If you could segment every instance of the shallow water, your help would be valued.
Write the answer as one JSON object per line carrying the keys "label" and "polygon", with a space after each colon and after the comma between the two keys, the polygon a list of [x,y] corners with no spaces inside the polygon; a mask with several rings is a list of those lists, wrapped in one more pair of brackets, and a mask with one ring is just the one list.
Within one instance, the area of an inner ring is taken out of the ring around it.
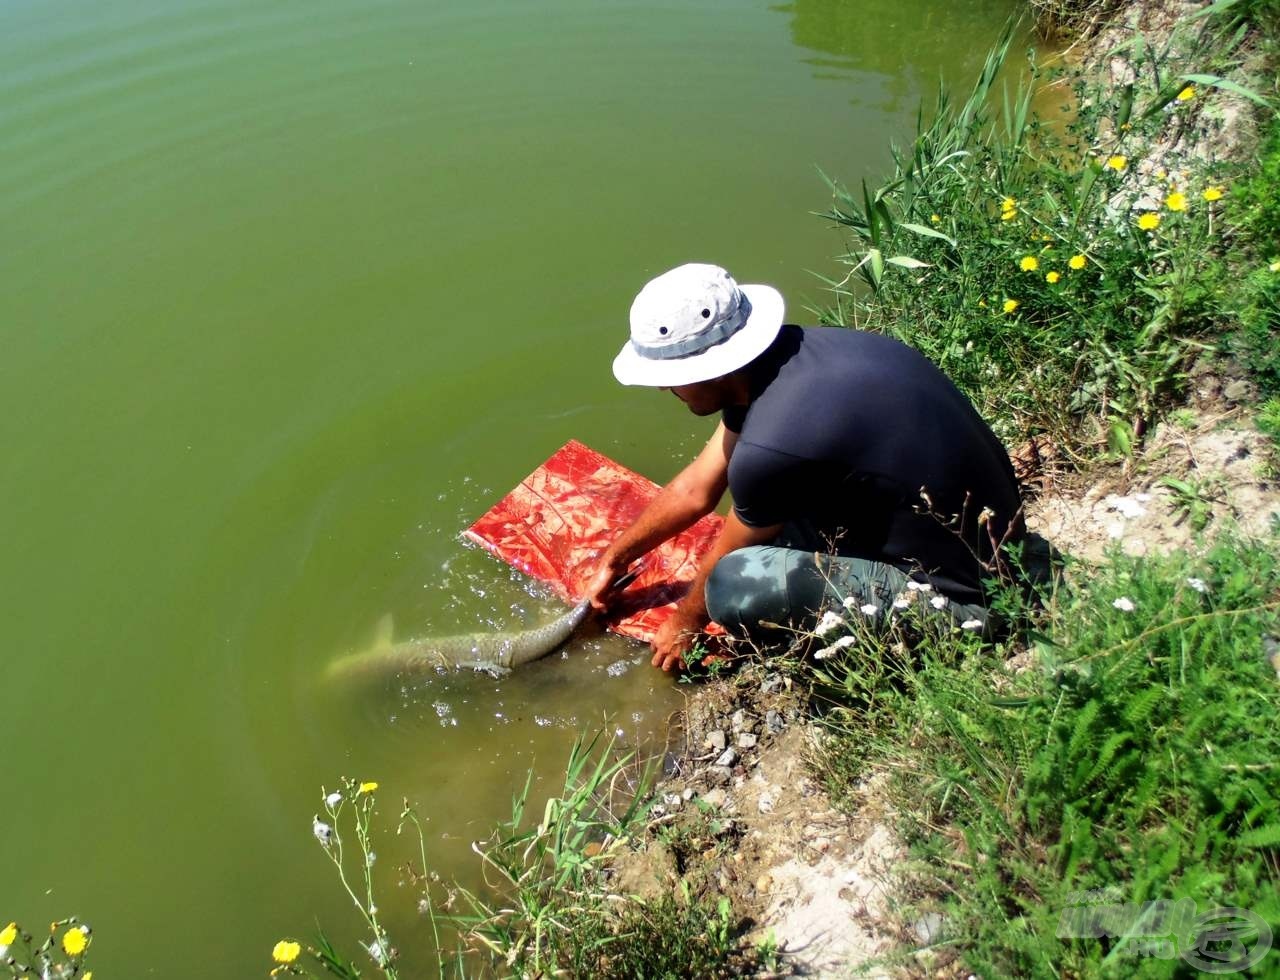
{"label": "shallow water", "polygon": [[659,746],[681,690],[624,640],[600,637],[503,679],[460,674],[377,691],[343,692],[318,682],[323,663],[369,642],[380,617],[393,613],[399,636],[541,622],[561,608],[456,535],[567,438],[577,438],[661,482],[708,434],[673,398],[615,386],[609,372],[635,291],[650,277],[683,260],[719,261],[744,280],[777,284],[800,321],[841,241],[813,212],[829,205],[819,169],[850,182],[878,174],[940,76],[969,79],[1013,1],[679,3],[374,0],[368,3],[220,0],[11,0],[0,8],[0,521],[7,804],[0,819],[0,919],[37,923],[75,912],[96,926],[91,961],[101,975],[223,977],[265,971],[276,938],[309,935],[317,919],[340,940],[356,936],[353,916],[309,830],[322,790],[347,774],[382,784],[386,913],[411,965],[423,961],[413,907],[391,869],[410,852],[391,831],[403,797],[420,810],[437,870],[475,885],[478,865],[466,845],[505,814],[530,765],[552,789],[577,732],[605,729],[635,748]]}

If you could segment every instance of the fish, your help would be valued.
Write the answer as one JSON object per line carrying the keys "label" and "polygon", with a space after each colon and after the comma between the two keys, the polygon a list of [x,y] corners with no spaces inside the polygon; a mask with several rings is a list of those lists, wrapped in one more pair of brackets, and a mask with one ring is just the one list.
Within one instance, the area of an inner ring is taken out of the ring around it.
{"label": "fish", "polygon": [[442,668],[468,668],[493,672],[507,671],[544,657],[564,644],[579,628],[591,612],[590,601],[584,599],[561,616],[546,624],[528,630],[493,632],[478,632],[442,637],[425,637],[396,643],[392,641],[393,626],[390,615],[383,617],[379,624],[374,644],[371,648],[335,660],[327,667],[326,674],[330,680],[350,682],[365,678],[423,674]]}

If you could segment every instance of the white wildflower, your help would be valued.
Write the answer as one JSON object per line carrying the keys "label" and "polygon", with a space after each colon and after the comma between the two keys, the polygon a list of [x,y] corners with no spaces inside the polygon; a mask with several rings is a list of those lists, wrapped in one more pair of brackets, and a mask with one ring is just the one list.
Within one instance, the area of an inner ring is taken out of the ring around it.
{"label": "white wildflower", "polygon": [[313,818],[313,833],[316,838],[323,846],[328,847],[331,841],[333,831],[331,827],[317,818]]}
{"label": "white wildflower", "polygon": [[873,603],[865,603],[859,607],[861,612],[868,617],[876,615],[880,611],[880,607]]}
{"label": "white wildflower", "polygon": [[1122,596],[1114,600],[1112,604],[1115,608],[1125,612],[1133,612],[1136,607],[1132,600],[1127,597]]}
{"label": "white wildflower", "polygon": [[385,939],[376,939],[366,947],[367,951],[378,967],[386,967],[390,961],[390,952]]}
{"label": "white wildflower", "polygon": [[948,598],[942,595],[937,595],[930,599],[930,605],[937,610],[943,610],[948,604]]}
{"label": "white wildflower", "polygon": [[893,608],[901,610],[910,607],[911,601],[907,596],[899,596],[893,603]]}
{"label": "white wildflower", "polygon": [[859,605],[858,597],[852,595],[845,598],[842,604],[845,609],[851,611]]}
{"label": "white wildflower", "polygon": [[331,808],[336,807],[341,802],[342,797],[340,792],[335,791],[328,794],[325,798],[325,805]]}
{"label": "white wildflower", "polygon": [[907,583],[908,590],[921,592],[926,594],[932,591],[932,587],[931,584],[918,582],[910,579]]}
{"label": "white wildflower", "polygon": [[826,659],[832,656],[837,652],[850,646],[857,640],[853,635],[847,635],[840,638],[830,645],[815,652],[814,658],[818,660]]}
{"label": "white wildflower", "polygon": [[816,636],[824,636],[836,629],[845,625],[845,622],[841,616],[832,611],[827,611],[823,615],[820,621],[813,631]]}
{"label": "white wildflower", "polygon": [[1196,577],[1189,577],[1186,580],[1188,586],[1199,593],[1204,594],[1208,593],[1208,586],[1204,580]]}
{"label": "white wildflower", "polygon": [[982,621],[977,619],[968,619],[961,623],[961,628],[967,630],[980,630],[983,626]]}

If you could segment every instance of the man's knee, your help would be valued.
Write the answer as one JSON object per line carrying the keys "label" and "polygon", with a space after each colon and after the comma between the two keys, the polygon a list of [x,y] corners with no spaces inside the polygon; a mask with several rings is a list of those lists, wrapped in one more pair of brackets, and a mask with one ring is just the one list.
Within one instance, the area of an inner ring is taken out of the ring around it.
{"label": "man's knee", "polygon": [[790,624],[811,614],[821,601],[824,582],[814,563],[811,553],[770,546],[753,546],[732,552],[720,559],[706,582],[705,599],[710,618],[732,632],[752,632],[763,622]]}

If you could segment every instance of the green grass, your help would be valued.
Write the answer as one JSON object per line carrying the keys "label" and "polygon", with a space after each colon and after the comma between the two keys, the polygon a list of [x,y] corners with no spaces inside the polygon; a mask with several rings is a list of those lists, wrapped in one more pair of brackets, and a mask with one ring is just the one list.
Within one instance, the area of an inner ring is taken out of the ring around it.
{"label": "green grass", "polygon": [[[1200,18],[1162,48],[1136,38],[1119,52],[1133,72],[1133,83],[1109,88],[1080,73],[1044,74],[1033,66],[1029,81],[1002,96],[994,89],[1012,39],[1007,30],[968,97],[960,104],[941,91],[932,117],[920,116],[915,141],[894,151],[895,170],[885,182],[852,192],[833,180],[834,204],[827,216],[848,231],[847,276],[830,282],[833,302],[818,313],[822,320],[895,335],[925,353],[961,387],[1007,443],[1045,432],[1072,456],[1083,461],[1107,444],[1135,446],[1154,418],[1180,398],[1189,361],[1214,347],[1227,306],[1225,213],[1231,196],[1222,170],[1170,149],[1214,93],[1224,88],[1260,103],[1264,97],[1225,77],[1244,35],[1228,30],[1225,14]],[[1045,120],[1034,111],[1033,92],[1048,83],[1057,87],[1060,116]],[[1273,193],[1257,209],[1271,220]]]}
{"label": "green grass", "polygon": [[867,673],[892,675],[875,686],[875,698],[853,697],[826,717],[831,733],[817,764],[836,799],[872,770],[891,774],[891,793],[915,859],[911,880],[919,905],[940,908],[947,923],[945,946],[956,949],[967,967],[983,975],[1164,976],[1175,970],[1168,960],[1127,957],[1124,940],[1056,938],[1062,915],[1082,890],[1105,889],[1126,903],[1192,898],[1200,912],[1227,905],[1250,909],[1280,930],[1280,679],[1264,652],[1262,637],[1280,631],[1280,573],[1275,540],[1251,544],[1224,538],[1202,560],[1180,555],[1154,561],[1115,557],[1099,569],[1079,570],[1051,600],[1035,638],[1035,664],[1017,677],[1003,670],[1004,649],[976,654],[940,637],[902,658],[893,634],[851,647],[821,667],[824,677],[860,691]]}

